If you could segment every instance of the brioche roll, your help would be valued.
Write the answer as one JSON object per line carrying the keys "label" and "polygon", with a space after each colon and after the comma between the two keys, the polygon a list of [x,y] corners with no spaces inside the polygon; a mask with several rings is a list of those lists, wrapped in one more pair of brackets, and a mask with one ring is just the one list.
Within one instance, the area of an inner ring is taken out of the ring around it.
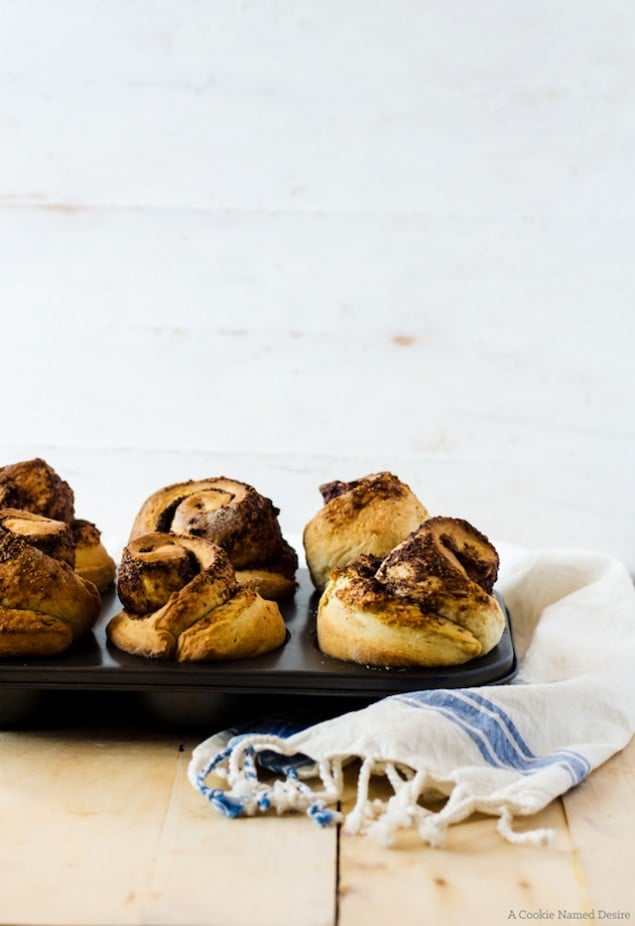
{"label": "brioche roll", "polygon": [[177,535],[203,538],[222,547],[236,571],[240,583],[255,590],[264,597],[276,600],[293,593],[296,587],[295,575],[298,563],[296,553],[283,538],[278,520],[279,511],[268,498],[261,495],[252,487],[236,480],[219,477],[202,480],[190,480],[165,487],[152,494],[143,504],[133,523],[130,540],[150,532],[168,532]]}
{"label": "brioche roll", "polygon": [[100,609],[100,596],[94,585],[80,578],[68,563],[55,559],[28,543],[18,534],[0,530],[0,657],[22,657],[55,655],[65,652],[71,645],[89,632],[97,619]]}
{"label": "brioche roll", "polygon": [[[30,529],[25,526],[29,513],[63,523],[69,527],[71,542],[74,548],[72,557],[68,554],[66,561],[75,566],[78,575],[96,585],[101,594],[113,584],[116,570],[114,562],[102,544],[100,531],[90,522],[75,518],[73,489],[52,468],[47,462],[40,458],[5,466],[0,468],[0,507],[23,511],[25,525],[16,531],[43,550],[42,541],[35,539],[35,531],[44,532],[43,524],[36,528],[34,520]],[[56,528],[60,538],[62,534],[61,528]]]}
{"label": "brioche roll", "polygon": [[435,517],[427,520],[384,558],[363,555],[355,562],[332,572],[318,607],[317,624],[318,645],[323,652],[338,659],[372,665],[392,666],[447,666],[459,664],[487,653],[500,641],[505,625],[504,615],[492,591],[498,570],[498,554],[486,537],[463,519]]}
{"label": "brioche roll", "polygon": [[124,609],[112,618],[107,627],[107,636],[115,646],[134,655],[177,661],[204,661],[251,658],[274,649],[283,644],[286,634],[285,625],[277,603],[263,599],[254,589],[241,587],[228,557],[221,547],[205,539],[175,535],[163,532],[153,532],[135,537],[124,550],[118,577],[118,593]]}
{"label": "brioche roll", "polygon": [[319,486],[325,505],[305,526],[303,540],[307,564],[314,585],[319,591],[325,587],[330,571],[353,562],[363,553],[383,557],[428,517],[428,512],[409,487],[389,472],[379,472],[351,482],[335,481]]}

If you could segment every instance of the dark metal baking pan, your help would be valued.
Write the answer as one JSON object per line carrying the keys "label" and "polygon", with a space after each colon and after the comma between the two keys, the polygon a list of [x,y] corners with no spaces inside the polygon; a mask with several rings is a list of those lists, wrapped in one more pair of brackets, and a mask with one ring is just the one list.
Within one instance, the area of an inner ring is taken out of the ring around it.
{"label": "dark metal baking pan", "polygon": [[114,592],[105,596],[100,620],[91,635],[63,656],[0,660],[0,689],[47,690],[54,689],[111,690],[153,693],[189,692],[227,694],[288,694],[324,696],[343,695],[376,698],[407,691],[437,688],[454,688],[506,683],[517,673],[517,662],[508,613],[504,633],[498,645],[487,655],[453,667],[395,669],[363,666],[334,659],[320,652],[315,641],[315,616],[318,599],[306,570],[299,572],[299,587],[293,599],[281,605],[288,629],[287,642],[274,652],[248,660],[180,664],[137,657],[118,650],[107,641],[105,628],[108,621],[121,607]]}

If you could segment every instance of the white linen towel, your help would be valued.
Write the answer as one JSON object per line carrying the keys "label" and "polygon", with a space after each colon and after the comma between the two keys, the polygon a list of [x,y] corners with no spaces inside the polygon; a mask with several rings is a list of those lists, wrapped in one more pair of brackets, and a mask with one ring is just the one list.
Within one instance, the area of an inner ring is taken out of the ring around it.
{"label": "white linen towel", "polygon": [[[531,815],[580,782],[595,768],[628,744],[635,730],[635,589],[626,569],[618,561],[593,552],[558,550],[524,551],[500,545],[501,567],[497,588],[509,609],[520,665],[516,678],[507,685],[421,691],[389,697],[362,709],[299,730],[291,723],[268,727],[267,722],[240,733],[225,731],[204,741],[194,750],[189,767],[189,780],[219,811],[230,816],[251,815],[271,809],[304,811],[324,825],[342,820],[334,806],[342,794],[343,766],[357,757],[360,761],[356,804],[342,822],[348,832],[365,833],[389,846],[398,827],[414,827],[429,845],[442,845],[447,827],[477,811],[498,816],[500,833],[511,842],[546,843],[552,834],[544,830],[516,833],[512,827],[513,817]],[[369,800],[369,782],[373,775],[385,775],[395,792],[387,801]],[[448,797],[439,811],[427,809],[420,801]],[[221,778],[221,787],[208,784],[211,773]]]}

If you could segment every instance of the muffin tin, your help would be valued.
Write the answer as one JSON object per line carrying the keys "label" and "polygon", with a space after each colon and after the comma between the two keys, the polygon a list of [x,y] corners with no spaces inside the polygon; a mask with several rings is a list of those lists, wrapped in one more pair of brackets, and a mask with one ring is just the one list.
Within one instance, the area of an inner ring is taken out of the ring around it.
{"label": "muffin tin", "polygon": [[210,663],[172,663],[132,656],[113,647],[106,639],[106,623],[122,607],[113,591],[104,597],[101,618],[91,634],[63,656],[0,660],[0,691],[61,689],[70,690],[132,691],[163,694],[174,692],[233,694],[291,694],[315,696],[355,696],[375,698],[413,690],[466,687],[507,683],[517,672],[517,661],[508,612],[504,633],[498,645],[488,654],[459,666],[436,668],[398,668],[370,667],[336,660],[321,653],[316,644],[315,619],[318,600],[307,570],[299,570],[299,586],[293,599],[280,605],[287,625],[287,641],[276,651],[251,659]]}

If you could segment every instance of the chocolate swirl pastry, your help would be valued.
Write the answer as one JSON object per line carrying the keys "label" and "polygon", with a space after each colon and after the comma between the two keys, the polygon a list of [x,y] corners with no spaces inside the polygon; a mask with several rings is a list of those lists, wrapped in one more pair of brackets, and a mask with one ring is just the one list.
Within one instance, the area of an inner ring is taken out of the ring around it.
{"label": "chocolate swirl pastry", "polygon": [[390,472],[380,472],[349,482],[335,481],[319,486],[325,505],[305,526],[303,537],[306,559],[313,583],[319,591],[324,588],[331,570],[342,567],[354,561],[363,553],[383,557],[428,517],[428,512],[409,487]]}
{"label": "chocolate swirl pastry", "polygon": [[[64,542],[57,545],[56,528],[51,529],[51,545],[45,540],[49,554],[29,543],[20,535],[29,519],[23,517],[24,513],[5,509],[3,513],[4,524],[11,524],[15,534],[0,528],[0,657],[23,657],[61,654],[91,630],[99,614],[101,601],[96,587],[78,576],[66,559],[67,555]],[[36,532],[42,538],[46,532],[47,524],[38,523],[35,515]]]}
{"label": "chocolate swirl pastry", "polygon": [[[74,494],[70,486],[40,457],[31,460],[0,467],[0,508],[23,512],[23,531],[29,513],[64,524],[70,529],[70,536],[74,551],[72,559],[67,560],[75,569],[79,576],[93,582],[100,592],[104,592],[113,584],[116,572],[115,564],[102,543],[100,531],[90,522],[75,518],[74,505]],[[27,538],[32,543],[36,542],[33,534]],[[31,531],[38,531],[33,520]]]}
{"label": "chocolate swirl pastry", "polygon": [[242,585],[254,589],[265,598],[278,600],[294,592],[296,586],[295,575],[298,563],[296,553],[283,538],[278,520],[279,511],[268,498],[261,495],[252,487],[239,481],[219,477],[202,480],[191,480],[168,486],[152,494],[144,503],[134,521],[130,536],[130,541],[147,532],[168,532],[176,535],[203,538],[222,547],[236,572],[238,582]]}
{"label": "chocolate swirl pastry", "polygon": [[427,520],[384,558],[362,555],[357,561],[332,573],[318,606],[317,625],[318,645],[323,652],[336,658],[364,664],[388,666],[440,666],[460,664],[488,652],[500,641],[505,625],[504,615],[492,591],[497,577],[499,561],[497,552],[487,538],[465,520],[446,517],[434,517]]}
{"label": "chocolate swirl pastry", "polygon": [[119,648],[131,654],[181,662],[250,658],[277,648],[285,641],[286,629],[278,605],[261,597],[255,590],[240,585],[228,557],[221,547],[205,539],[155,532],[137,536],[124,548],[118,579],[118,595],[125,609],[111,619],[107,627],[108,638]]}

